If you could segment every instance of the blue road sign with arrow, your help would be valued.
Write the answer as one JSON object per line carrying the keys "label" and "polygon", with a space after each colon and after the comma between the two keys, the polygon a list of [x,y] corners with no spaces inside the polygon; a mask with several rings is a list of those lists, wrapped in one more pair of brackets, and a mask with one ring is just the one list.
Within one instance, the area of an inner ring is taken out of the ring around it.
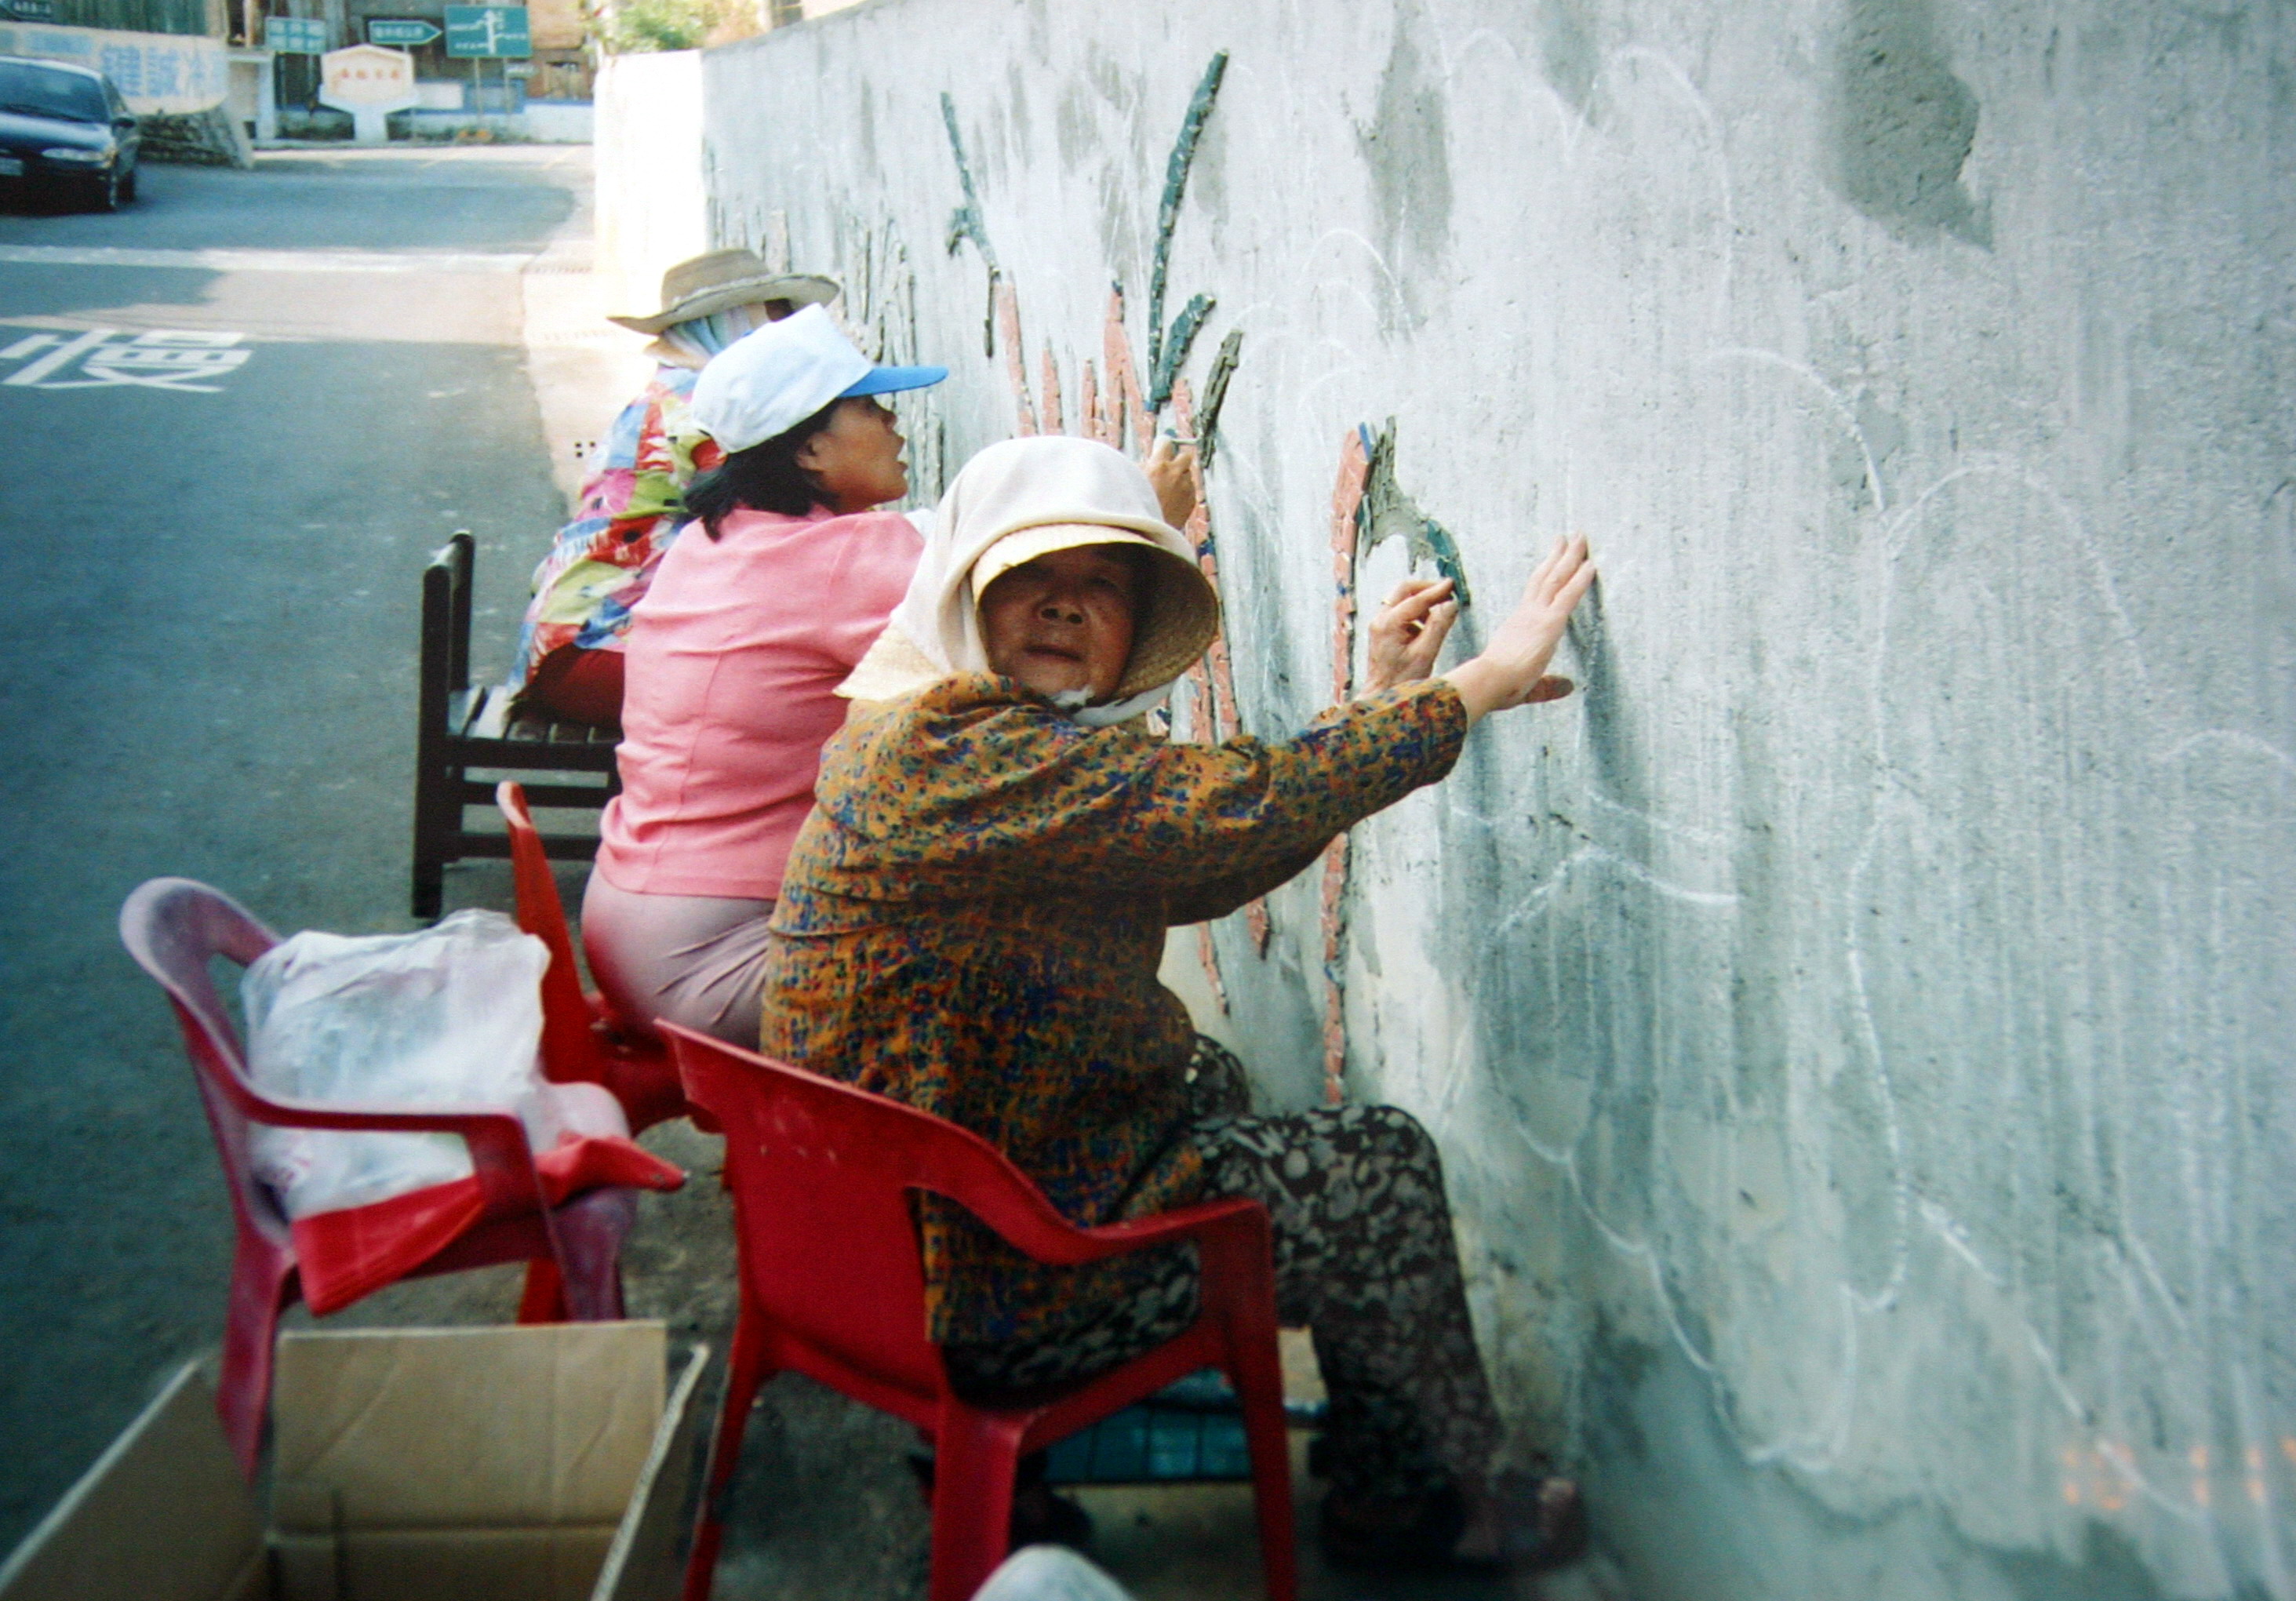
{"label": "blue road sign with arrow", "polygon": [[441,30],[437,25],[422,19],[369,18],[366,24],[368,42],[378,45],[412,47],[426,45],[441,37]]}
{"label": "blue road sign with arrow", "polygon": [[447,56],[460,58],[527,58],[532,54],[528,8],[523,5],[448,5],[443,7]]}

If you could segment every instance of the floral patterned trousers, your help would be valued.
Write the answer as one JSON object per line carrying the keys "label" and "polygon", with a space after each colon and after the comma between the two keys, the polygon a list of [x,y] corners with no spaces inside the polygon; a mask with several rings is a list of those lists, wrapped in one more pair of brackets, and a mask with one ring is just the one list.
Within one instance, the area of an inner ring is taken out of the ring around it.
{"label": "floral patterned trousers", "polygon": [[[1240,1064],[1216,1043],[1201,1039],[1191,1073],[1200,1116],[1186,1136],[1204,1159],[1207,1197],[1242,1196],[1259,1201],[1271,1215],[1278,1318],[1286,1326],[1308,1327],[1329,1397],[1325,1457],[1335,1492],[1351,1500],[1408,1500],[1485,1474],[1500,1431],[1469,1318],[1438,1154],[1431,1139],[1406,1112],[1382,1106],[1350,1106],[1273,1116],[1250,1116]],[[1104,1307],[1055,1339],[942,1348],[952,1380],[961,1392],[982,1396],[1068,1383],[1118,1364],[1182,1332],[1196,1315],[1196,1263],[1192,1246],[1168,1252],[1168,1270],[1128,1301]]]}

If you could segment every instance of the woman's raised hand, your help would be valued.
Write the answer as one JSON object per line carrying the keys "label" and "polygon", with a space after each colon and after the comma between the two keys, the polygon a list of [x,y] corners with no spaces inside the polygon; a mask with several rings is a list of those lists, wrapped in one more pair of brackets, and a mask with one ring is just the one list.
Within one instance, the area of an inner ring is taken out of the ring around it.
{"label": "woman's raised hand", "polygon": [[1364,693],[1368,694],[1428,678],[1458,612],[1453,579],[1407,579],[1396,588],[1371,621]]}
{"label": "woman's raised hand", "polygon": [[1513,612],[1497,626],[1481,653],[1444,675],[1463,697],[1471,723],[1489,712],[1563,697],[1574,688],[1570,679],[1547,676],[1546,671],[1572,612],[1595,580],[1596,571],[1583,535],[1561,540],[1533,574]]}
{"label": "woman's raised hand", "polygon": [[1164,521],[1174,529],[1183,529],[1197,505],[1196,468],[1197,452],[1193,442],[1184,444],[1168,435],[1159,439],[1143,468],[1158,499]]}

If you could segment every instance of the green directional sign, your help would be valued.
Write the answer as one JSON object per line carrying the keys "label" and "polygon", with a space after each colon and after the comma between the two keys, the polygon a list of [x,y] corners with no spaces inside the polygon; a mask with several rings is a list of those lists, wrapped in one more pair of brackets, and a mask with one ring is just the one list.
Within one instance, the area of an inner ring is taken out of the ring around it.
{"label": "green directional sign", "polygon": [[441,37],[441,30],[436,24],[422,19],[370,18],[366,22],[368,42],[378,45],[412,47],[428,44]]}
{"label": "green directional sign", "polygon": [[528,8],[523,5],[448,5],[443,8],[447,55],[459,58],[527,58],[532,54]]}
{"label": "green directional sign", "polygon": [[264,40],[268,48],[278,53],[324,54],[329,49],[327,24],[323,19],[274,16],[265,20]]}

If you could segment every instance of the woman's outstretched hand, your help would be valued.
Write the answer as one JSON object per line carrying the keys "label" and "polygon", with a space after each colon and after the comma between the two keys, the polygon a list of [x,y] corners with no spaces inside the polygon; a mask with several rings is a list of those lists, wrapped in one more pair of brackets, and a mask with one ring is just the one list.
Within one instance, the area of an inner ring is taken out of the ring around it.
{"label": "woman's outstretched hand", "polygon": [[1453,579],[1406,579],[1372,620],[1363,694],[1370,694],[1430,677],[1445,640],[1458,614]]}
{"label": "woman's outstretched hand", "polygon": [[1143,468],[1158,499],[1164,521],[1174,529],[1183,529],[1197,506],[1196,468],[1197,452],[1193,442],[1183,444],[1168,435],[1159,439]]}
{"label": "woman's outstretched hand", "polygon": [[1471,724],[1489,712],[1565,697],[1574,687],[1568,678],[1547,676],[1546,671],[1572,612],[1595,580],[1596,571],[1583,535],[1562,539],[1533,574],[1513,612],[1497,626],[1481,653],[1445,674],[1464,701]]}

